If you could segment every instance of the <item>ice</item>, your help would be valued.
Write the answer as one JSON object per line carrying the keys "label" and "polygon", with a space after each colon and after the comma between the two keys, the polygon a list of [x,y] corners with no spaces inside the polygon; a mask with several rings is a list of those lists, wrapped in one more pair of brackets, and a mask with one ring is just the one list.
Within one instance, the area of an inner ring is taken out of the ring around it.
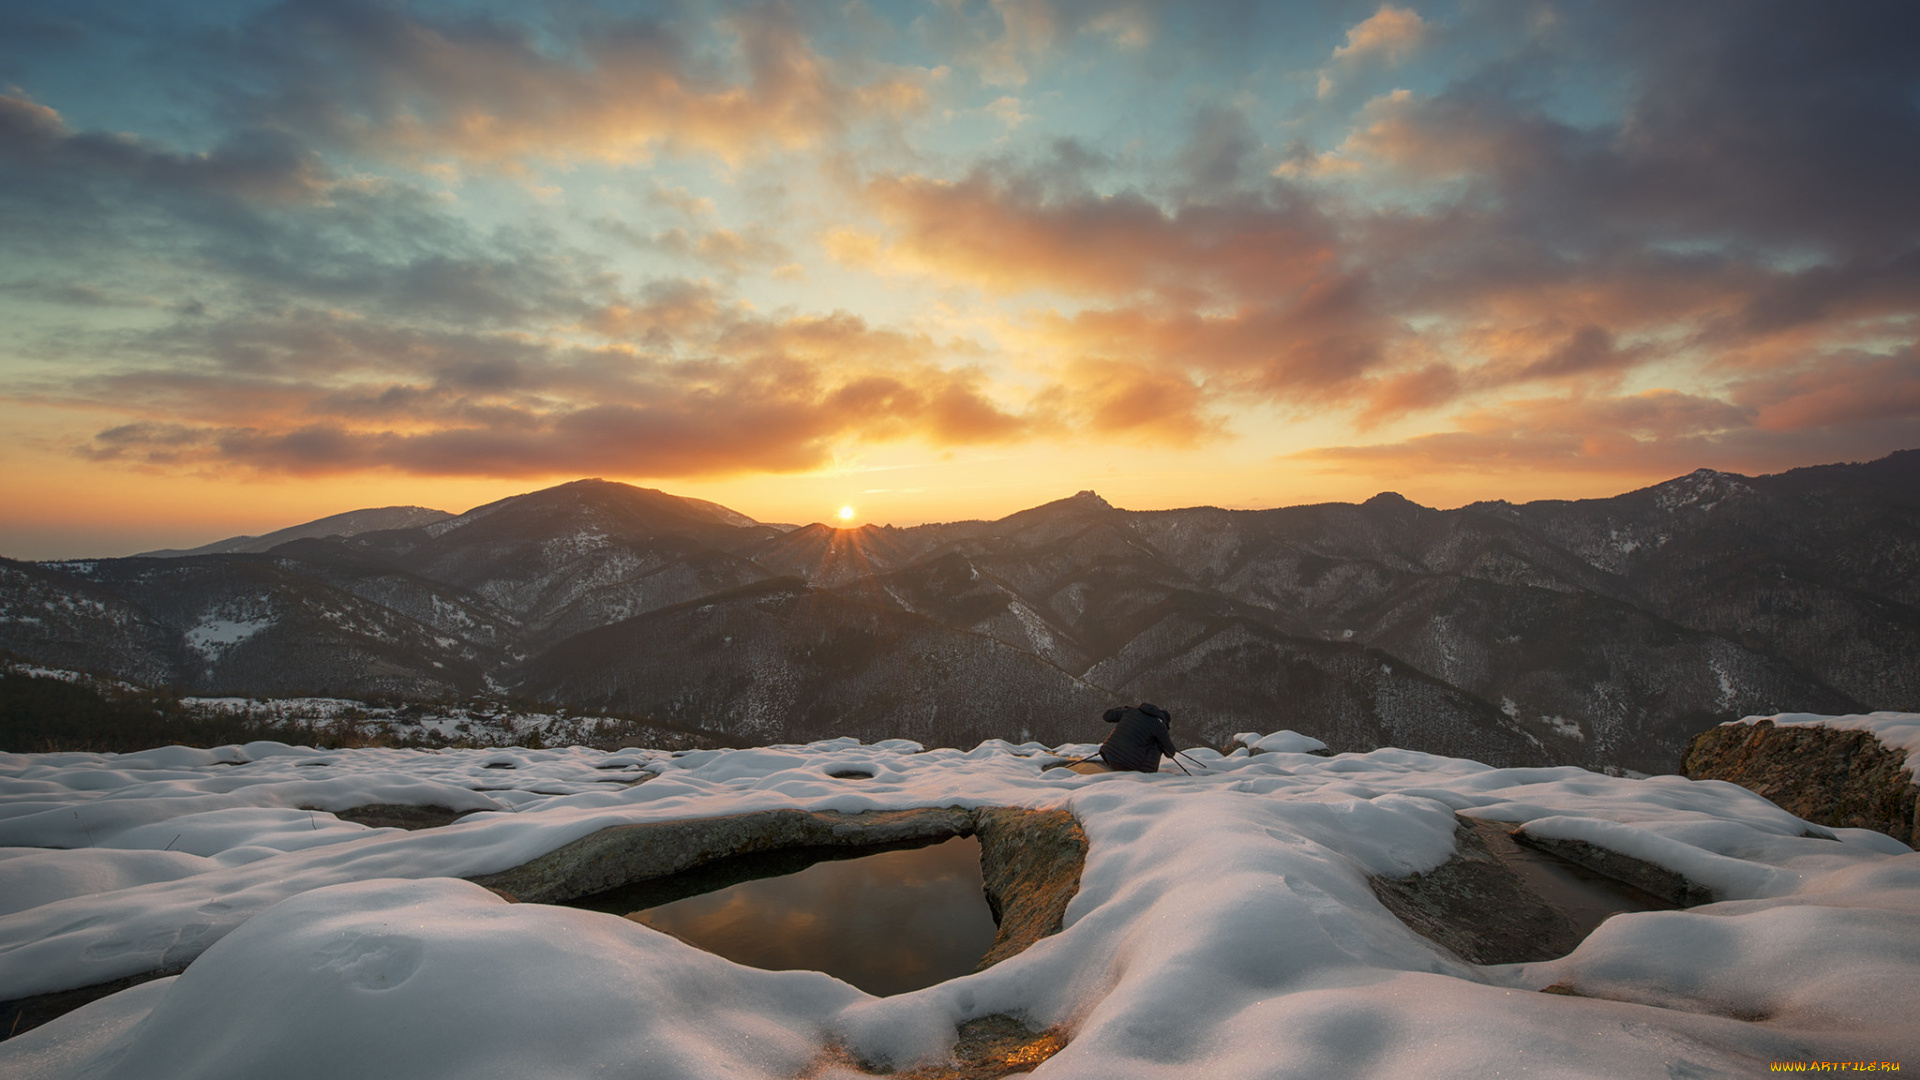
{"label": "ice", "polygon": [[[1889,837],[1854,829],[1821,830],[1731,783],[1610,777],[1575,768],[1508,769],[1399,749],[1318,758],[1291,732],[1240,737],[1262,755],[1196,753],[1195,776],[1041,772],[1043,764],[1093,749],[990,742],[969,750],[852,741],[683,753],[568,749],[317,751],[271,743],[126,755],[0,755],[0,923],[0,1000],[83,986],[189,964],[185,974],[111,996],[0,1046],[0,1075],[34,1077],[277,1077],[514,1075],[793,1078],[830,1041],[900,1069],[943,1057],[960,1022],[999,1011],[1070,1030],[1071,1043],[1035,1075],[1064,1077],[1751,1076],[1773,1060],[1920,1060],[1911,1014],[1920,982],[1920,857]],[[462,879],[505,870],[608,826],[788,808],[850,811],[921,806],[1017,806],[1069,809],[1086,829],[1091,850],[1062,932],[983,972],[881,999],[817,973],[746,969],[616,916],[504,901]],[[1681,872],[1725,899],[1686,911],[1615,915],[1569,956],[1543,963],[1476,968],[1410,931],[1375,900],[1367,877],[1430,871],[1451,856],[1455,812],[1618,851]],[[432,804],[480,812],[428,831],[363,828],[328,812],[373,803]]]}

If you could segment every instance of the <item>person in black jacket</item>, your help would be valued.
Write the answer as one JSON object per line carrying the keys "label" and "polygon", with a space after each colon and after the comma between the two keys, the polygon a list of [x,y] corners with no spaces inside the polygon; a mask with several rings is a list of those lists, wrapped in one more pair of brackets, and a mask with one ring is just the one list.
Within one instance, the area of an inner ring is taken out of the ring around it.
{"label": "person in black jacket", "polygon": [[1158,772],[1162,754],[1171,757],[1177,752],[1170,735],[1171,715],[1165,710],[1150,703],[1143,702],[1136,707],[1118,707],[1107,710],[1103,718],[1115,728],[1102,744],[1099,754],[1112,769],[1122,771]]}

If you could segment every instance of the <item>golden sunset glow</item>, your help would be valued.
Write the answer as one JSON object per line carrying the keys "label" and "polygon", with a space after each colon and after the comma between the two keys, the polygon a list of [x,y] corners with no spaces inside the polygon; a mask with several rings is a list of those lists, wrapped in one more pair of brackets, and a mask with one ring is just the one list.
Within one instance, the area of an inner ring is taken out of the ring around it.
{"label": "golden sunset glow", "polygon": [[1434,5],[927,3],[486,7],[422,0],[380,6],[160,3],[151,24],[74,21],[70,34],[0,36],[0,324],[0,555],[51,559],[190,545],[376,504],[451,510],[594,475],[718,502],[766,522],[855,521],[899,524],[995,517],[1088,488],[1124,508],[1265,507],[1400,493],[1427,505],[1611,495],[1704,466],[1752,474],[1920,447],[1920,291],[1914,281],[1920,163],[1889,150],[1920,139],[1897,4],[1821,14],[1733,4],[1709,16],[1652,7]]}

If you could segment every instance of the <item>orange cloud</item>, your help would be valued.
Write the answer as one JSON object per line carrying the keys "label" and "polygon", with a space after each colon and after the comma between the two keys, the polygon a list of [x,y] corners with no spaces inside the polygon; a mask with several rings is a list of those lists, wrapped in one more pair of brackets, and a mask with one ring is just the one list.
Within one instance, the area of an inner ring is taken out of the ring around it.
{"label": "orange cloud", "polygon": [[1395,373],[1376,379],[1368,389],[1366,406],[1356,419],[1362,429],[1369,429],[1387,420],[1412,412],[1422,411],[1450,403],[1464,392],[1466,385],[1459,370],[1446,364],[1431,363],[1417,369]]}
{"label": "orange cloud", "polygon": [[1576,396],[1508,401],[1456,416],[1454,430],[1417,436],[1394,443],[1324,447],[1292,454],[1293,459],[1321,462],[1360,472],[1385,468],[1444,473],[1464,468],[1527,471],[1668,474],[1687,471],[1704,461],[1727,456],[1728,446],[1752,427],[1753,411],[1712,398],[1663,390],[1616,397]]}
{"label": "orange cloud", "polygon": [[677,280],[651,283],[635,300],[610,303],[590,313],[584,322],[587,329],[610,338],[629,340],[657,348],[664,348],[681,336],[704,331],[723,318],[723,297],[710,283]]}
{"label": "orange cloud", "polygon": [[1536,160],[1541,140],[1552,135],[1555,127],[1534,117],[1515,116],[1494,104],[1454,98],[1439,100],[1418,97],[1404,88],[1370,100],[1359,114],[1358,124],[1338,149],[1343,158],[1376,160],[1425,182],[1498,172],[1501,167]]}
{"label": "orange cloud", "polygon": [[341,419],[286,426],[249,425],[224,427],[139,423],[103,430],[84,451],[89,459],[171,468],[211,465],[270,474],[320,475],[374,469],[435,476],[554,476],[612,469],[634,475],[695,477],[750,472],[792,472],[820,467],[831,461],[835,444],[848,439],[870,444],[914,437],[935,446],[1002,442],[1023,432],[1024,422],[985,399],[968,378],[935,371],[910,372],[901,377],[872,376],[846,381],[785,365],[751,365],[675,382],[670,371],[653,380],[650,392],[630,401],[597,405],[503,406],[489,410],[483,422],[361,427]]}
{"label": "orange cloud", "polygon": [[1289,302],[1243,306],[1229,313],[1207,314],[1174,306],[1145,303],[1090,309],[1069,317],[1044,312],[1033,317],[1039,335],[1051,350],[1067,356],[1120,359],[1166,371],[1187,371],[1204,374],[1213,392],[1258,396],[1284,403],[1338,401],[1361,389],[1358,380],[1381,361],[1382,343],[1363,279],[1334,277],[1317,283]]}
{"label": "orange cloud", "polygon": [[1427,27],[1419,14],[1410,9],[1383,4],[1377,12],[1348,31],[1346,43],[1333,51],[1333,60],[1352,60],[1371,55],[1383,55],[1390,63],[1399,63],[1424,40]]}
{"label": "orange cloud", "polygon": [[1920,420],[1920,345],[1912,345],[1893,355],[1841,357],[1798,371],[1744,381],[1736,387],[1733,399],[1757,410],[1756,426],[1767,431],[1798,431],[1892,419]]}
{"label": "orange cloud", "polygon": [[[596,349],[512,335],[388,331],[344,317],[315,316],[253,327],[208,327],[201,344],[211,361],[186,369],[157,368],[67,385],[58,404],[120,412],[128,421],[103,429],[77,450],[86,458],[173,471],[208,466],[311,476],[370,469],[425,475],[545,476],[607,471],[661,477],[806,470],[828,464],[844,443],[869,445],[910,440],[937,447],[1001,443],[1033,434],[1036,420],[999,405],[982,370],[943,365],[943,350],[925,336],[875,329],[851,314],[773,319],[752,315],[703,283],[665,282],[628,305],[608,306],[587,322],[616,340]],[[299,359],[317,351],[329,361],[308,367]]]}
{"label": "orange cloud", "polygon": [[1349,29],[1345,44],[1334,49],[1328,66],[1319,71],[1316,92],[1319,98],[1326,99],[1334,96],[1342,73],[1376,62],[1391,66],[1400,65],[1425,39],[1429,28],[1416,11],[1384,3],[1375,14]]}
{"label": "orange cloud", "polygon": [[1137,194],[1098,195],[1086,193],[1050,198],[1035,182],[1006,182],[979,173],[957,183],[918,176],[889,176],[872,181],[865,189],[880,217],[894,230],[890,255],[910,265],[998,292],[1049,291],[1078,295],[1122,295],[1146,289],[1222,288],[1243,296],[1264,296],[1307,287],[1332,269],[1335,252],[1331,225],[1304,203],[1185,206],[1170,212]]}
{"label": "orange cloud", "polygon": [[[1285,196],[1166,208],[1136,193],[1062,192],[1045,176],[999,177],[981,173],[957,182],[899,175],[872,180],[864,189],[889,231],[885,237],[862,234],[861,258],[908,267],[1001,293],[1047,292],[1092,298],[1103,303],[1069,314],[1043,307],[1026,313],[1022,331],[1044,367],[1059,372],[1063,391],[1090,393],[1093,402],[1060,412],[1097,427],[1130,428],[1137,405],[1160,395],[1183,442],[1212,437],[1221,430],[1206,404],[1227,394],[1290,402],[1341,400],[1382,359],[1385,328],[1369,301],[1369,281],[1343,269],[1340,246],[1331,223],[1306,203]],[[1087,376],[1098,369],[1113,373],[1122,386],[1108,394]]]}
{"label": "orange cloud", "polygon": [[1141,364],[1110,360],[1080,359],[1065,366],[1058,379],[1037,393],[1032,413],[1048,418],[1047,429],[1056,435],[1191,449],[1226,436],[1224,419],[1208,411],[1209,397],[1205,389],[1186,375]]}

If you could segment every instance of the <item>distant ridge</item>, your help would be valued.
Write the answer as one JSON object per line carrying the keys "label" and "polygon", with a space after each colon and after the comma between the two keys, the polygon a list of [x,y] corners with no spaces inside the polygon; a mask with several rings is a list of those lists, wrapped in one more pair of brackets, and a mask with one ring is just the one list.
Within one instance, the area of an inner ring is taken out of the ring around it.
{"label": "distant ridge", "polygon": [[1177,737],[1222,743],[1235,732],[1293,728],[1343,753],[1390,745],[1508,765],[1565,764],[1669,772],[1692,733],[1749,714],[1920,710],[1920,453],[1753,477],[1703,469],[1612,498],[1431,508],[1386,491],[1363,502],[1257,509],[1120,510],[1089,490],[989,521],[859,528],[765,524],[716,504],[606,480],[575,481],[452,514],[407,507],[360,511],[199,549],[197,558],[0,562],[0,650],[24,661],[211,695],[383,695],[434,701],[514,692],[575,711],[609,710],[755,741],[802,742],[845,735],[967,747],[987,738],[1056,743],[1101,738],[1100,713],[1116,702],[1152,700],[1175,713]]}
{"label": "distant ridge", "polygon": [[138,553],[135,557],[165,558],[236,553],[261,553],[293,540],[336,536],[349,537],[368,532],[422,527],[453,517],[449,512],[416,506],[390,506],[349,511],[257,536],[236,536],[192,549],[162,549]]}

